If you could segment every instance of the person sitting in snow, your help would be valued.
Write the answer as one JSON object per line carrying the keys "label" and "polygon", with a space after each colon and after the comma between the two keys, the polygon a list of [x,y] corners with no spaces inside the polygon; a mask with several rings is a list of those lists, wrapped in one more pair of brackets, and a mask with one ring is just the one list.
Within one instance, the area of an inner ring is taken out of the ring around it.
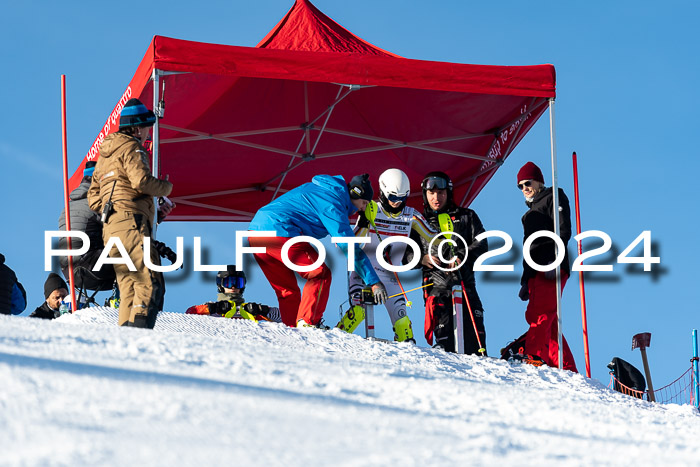
{"label": "person sitting in snow", "polygon": [[28,317],[32,317],[46,319],[53,319],[58,318],[61,314],[60,309],[61,303],[68,294],[68,288],[66,283],[58,274],[51,272],[45,282],[44,286],[45,302],[34,310]]}
{"label": "person sitting in snow", "polygon": [[4,255],[0,254],[0,314],[15,315],[22,313],[26,307],[26,292],[22,285],[18,280],[15,273],[10,267],[5,264],[5,259]]}
{"label": "person sitting in snow", "polygon": [[234,265],[228,265],[226,271],[219,271],[216,278],[216,283],[218,292],[216,301],[194,306],[187,309],[186,314],[196,314],[230,318],[240,318],[281,322],[281,316],[278,308],[251,302],[244,302],[243,293],[247,282],[245,272],[236,270]]}

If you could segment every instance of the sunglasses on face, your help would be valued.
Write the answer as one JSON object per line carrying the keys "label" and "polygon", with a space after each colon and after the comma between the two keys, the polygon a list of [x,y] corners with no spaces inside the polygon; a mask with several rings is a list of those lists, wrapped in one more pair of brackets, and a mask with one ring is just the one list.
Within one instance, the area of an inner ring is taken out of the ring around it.
{"label": "sunglasses on face", "polygon": [[517,184],[518,188],[522,191],[526,187],[531,187],[532,185],[532,180],[528,180]]}
{"label": "sunglasses on face", "polygon": [[433,191],[434,190],[443,190],[448,188],[448,182],[444,178],[436,177],[431,177],[423,180],[423,185],[424,189]]}
{"label": "sunglasses on face", "polygon": [[388,200],[392,202],[403,202],[407,199],[408,195],[404,195],[402,196],[394,194],[389,194],[387,197]]}
{"label": "sunglasses on face", "polygon": [[245,278],[238,276],[229,276],[222,278],[217,278],[217,284],[224,288],[231,289],[243,289],[245,286]]}

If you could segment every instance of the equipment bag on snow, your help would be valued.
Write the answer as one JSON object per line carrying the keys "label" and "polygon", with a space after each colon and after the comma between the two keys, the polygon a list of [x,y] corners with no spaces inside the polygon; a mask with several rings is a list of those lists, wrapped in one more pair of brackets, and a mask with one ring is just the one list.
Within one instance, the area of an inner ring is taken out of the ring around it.
{"label": "equipment bag on snow", "polygon": [[516,355],[525,355],[525,343],[526,339],[527,331],[515,340],[509,343],[503,348],[501,350],[501,359],[507,360]]}
{"label": "equipment bag on snow", "polygon": [[[641,399],[646,388],[645,378],[641,372],[635,367],[621,358],[614,357],[611,362],[607,365],[614,377],[614,389],[619,392]],[[632,391],[625,388],[633,389]]]}

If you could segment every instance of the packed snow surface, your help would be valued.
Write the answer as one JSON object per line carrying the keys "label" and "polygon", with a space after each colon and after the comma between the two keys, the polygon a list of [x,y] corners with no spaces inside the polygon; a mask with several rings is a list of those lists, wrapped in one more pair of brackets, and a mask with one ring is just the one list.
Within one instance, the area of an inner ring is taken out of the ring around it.
{"label": "packed snow surface", "polygon": [[92,308],[51,321],[0,315],[0,465],[480,465],[697,465],[700,458],[700,416],[692,406],[650,404],[609,390],[601,382],[565,371],[472,356],[460,356],[410,345],[371,341],[336,330],[291,329],[278,324],[161,312],[155,331],[117,327],[115,309]]}

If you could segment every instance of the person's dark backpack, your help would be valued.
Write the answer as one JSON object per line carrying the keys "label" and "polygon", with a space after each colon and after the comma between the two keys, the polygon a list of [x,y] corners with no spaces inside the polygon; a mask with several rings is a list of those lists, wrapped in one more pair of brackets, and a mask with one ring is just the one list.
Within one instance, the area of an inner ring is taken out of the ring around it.
{"label": "person's dark backpack", "polygon": [[[614,357],[611,362],[607,365],[614,377],[614,390],[638,398],[642,399],[646,386],[645,380],[643,374],[634,366],[622,359]],[[633,389],[632,391],[625,388]]]}
{"label": "person's dark backpack", "polygon": [[515,355],[525,355],[525,343],[527,331],[515,340],[509,343],[503,348],[502,347],[500,359],[508,360]]}

